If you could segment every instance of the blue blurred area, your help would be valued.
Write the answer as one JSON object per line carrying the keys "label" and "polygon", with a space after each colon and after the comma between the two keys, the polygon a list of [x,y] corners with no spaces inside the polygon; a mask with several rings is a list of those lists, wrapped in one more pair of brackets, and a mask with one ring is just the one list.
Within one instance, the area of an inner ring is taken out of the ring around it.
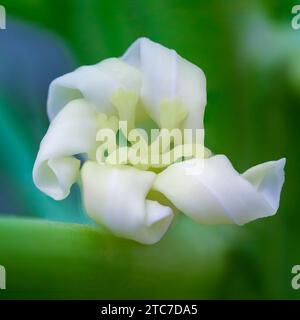
{"label": "blue blurred area", "polygon": [[2,99],[12,108],[19,118],[26,120],[23,123],[24,128],[34,141],[34,144],[39,143],[40,139],[43,135],[48,124],[48,120],[45,111],[48,87],[51,81],[57,77],[67,72],[71,71],[74,67],[74,60],[70,52],[64,43],[56,36],[47,31],[16,19],[8,18],[6,32],[0,32],[0,50],[1,54],[0,75],[0,91]]}
{"label": "blue blurred area", "polygon": [[31,175],[33,163],[40,142],[48,125],[48,120],[46,114],[46,105],[47,93],[50,82],[55,78],[74,69],[74,59],[66,46],[60,39],[49,32],[19,20],[8,18],[6,32],[0,32],[0,52],[1,56],[0,71],[0,108],[1,114],[0,125],[0,132],[2,144],[2,155],[0,159],[1,166],[0,175],[0,212],[8,214],[23,214],[31,216],[41,216],[59,220],[82,221],[82,213],[78,191],[74,191],[69,199],[60,203],[55,202],[38,191],[33,185]]}
{"label": "blue blurred area", "polygon": [[27,105],[23,111],[28,117],[28,112],[35,118],[36,112],[44,114],[44,109],[49,83],[58,76],[70,71],[74,68],[74,62],[70,52],[59,38],[48,31],[41,30],[28,23],[22,22],[18,20],[9,18],[7,22],[8,27],[5,32],[0,32],[0,44],[1,58],[0,71],[1,91],[11,104],[16,105],[20,103]]}

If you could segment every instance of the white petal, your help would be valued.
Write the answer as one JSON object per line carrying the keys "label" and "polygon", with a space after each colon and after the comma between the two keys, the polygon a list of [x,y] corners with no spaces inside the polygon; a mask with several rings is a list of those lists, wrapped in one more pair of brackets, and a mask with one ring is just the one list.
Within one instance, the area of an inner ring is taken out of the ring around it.
{"label": "white petal", "polygon": [[100,112],[111,113],[115,111],[111,99],[116,92],[121,89],[126,91],[139,93],[141,85],[141,74],[137,69],[117,58],[109,58],[95,65],[81,67],[70,73],[64,75],[54,80],[50,85],[47,106],[49,119],[53,119],[58,112],[71,100],[79,98],[83,98],[91,102],[96,105]]}
{"label": "white petal", "polygon": [[277,161],[271,161],[264,163],[260,164],[249,169],[243,173],[243,177],[247,179],[259,192],[263,194],[266,199],[275,212],[277,211],[279,206],[281,189],[284,182],[284,168],[286,161],[285,157]]}
{"label": "white petal", "polygon": [[278,208],[280,198],[280,194],[284,180],[284,170],[285,159],[265,163],[250,169],[242,175],[237,172],[226,157],[222,155],[217,155],[206,159],[202,159],[190,160],[172,165],[157,176],[153,188],[161,192],[180,210],[198,222],[206,224],[212,224],[235,223],[241,225],[256,219],[268,216],[275,214]]}
{"label": "white petal", "polygon": [[83,199],[86,210],[89,216],[97,222],[104,225],[114,233],[119,236],[135,240],[142,243],[151,244],[159,241],[167,230],[173,218],[173,213],[170,208],[162,205],[155,201],[145,200],[155,178],[155,173],[136,169],[132,167],[126,166],[115,167],[88,161],[84,165],[81,172],[82,176]]}
{"label": "white petal", "polygon": [[82,99],[78,99],[70,102],[63,108],[51,123],[47,132],[40,145],[40,148],[33,169],[33,178],[36,185],[39,189],[56,200],[60,200],[66,197],[69,193],[71,185],[77,180],[80,166],[80,161],[71,156],[82,153],[87,153],[95,148],[96,138],[96,134],[98,127],[97,118],[97,114],[94,107]]}
{"label": "white petal", "polygon": [[[173,123],[176,119],[171,120],[175,115],[169,112],[169,105],[173,106],[174,112],[180,121],[184,116],[184,112],[183,108],[186,108],[187,116],[184,124],[186,128],[196,129],[197,128],[203,128],[203,120],[204,110],[206,103],[206,80],[203,71],[199,68],[181,57],[173,50],[167,48],[146,38],[140,38],[133,43],[122,57],[123,60],[140,69],[144,76],[142,90],[142,99],[149,114],[156,123],[162,127],[168,127],[163,123],[169,119]],[[166,115],[161,113],[164,108]],[[172,126],[176,128],[176,123]]]}

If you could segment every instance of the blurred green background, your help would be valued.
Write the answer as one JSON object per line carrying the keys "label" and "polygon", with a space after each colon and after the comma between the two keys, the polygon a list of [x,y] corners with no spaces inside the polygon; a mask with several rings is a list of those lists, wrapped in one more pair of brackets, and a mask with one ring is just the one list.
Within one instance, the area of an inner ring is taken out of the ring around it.
{"label": "blurred green background", "polygon": [[[0,154],[0,237],[0,263],[7,268],[7,290],[0,290],[0,298],[152,298],[239,299],[243,298],[274,299],[300,298],[300,292],[291,288],[291,266],[300,263],[299,163],[300,67],[300,31],[291,29],[291,10],[296,1],[241,1],[151,0],[147,1],[131,0],[64,0],[2,0],[1,4],[5,6],[8,18],[6,30],[0,30],[0,139],[2,146]],[[130,241],[120,240],[95,227],[76,223],[90,223],[84,214],[78,190],[75,186],[69,199],[57,203],[34,188],[31,172],[40,141],[47,129],[46,106],[47,89],[51,80],[83,64],[93,64],[107,57],[118,56],[139,36],[146,36],[171,48],[203,69],[207,78],[208,102],[205,115],[206,145],[216,153],[226,154],[240,172],[258,163],[287,157],[286,176],[279,212],[274,217],[254,222],[244,227],[230,226],[199,226],[183,216],[177,218],[171,229],[160,243],[152,246],[143,246]]]}

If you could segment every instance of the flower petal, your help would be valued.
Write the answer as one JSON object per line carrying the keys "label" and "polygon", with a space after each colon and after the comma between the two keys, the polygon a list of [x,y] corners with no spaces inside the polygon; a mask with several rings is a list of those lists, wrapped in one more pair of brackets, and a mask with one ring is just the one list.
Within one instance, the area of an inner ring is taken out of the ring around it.
{"label": "flower petal", "polygon": [[257,165],[249,169],[243,173],[243,177],[247,179],[257,189],[263,194],[268,202],[275,212],[277,211],[279,206],[281,189],[284,182],[284,168],[286,161],[285,157],[277,161],[271,161]]}
{"label": "flower petal", "polygon": [[[199,128],[203,128],[203,118],[206,101],[206,80],[203,71],[199,68],[181,57],[173,50],[167,48],[146,38],[140,38],[133,43],[121,58],[125,61],[141,70],[143,74],[142,98],[146,109],[151,117],[160,127],[164,127],[170,129],[177,127],[184,119],[184,127],[194,129]],[[174,112],[170,114],[170,107],[172,107]]]}
{"label": "flower petal", "polygon": [[95,65],[81,67],[70,73],[64,75],[54,80],[50,85],[47,106],[49,119],[53,119],[58,112],[70,101],[74,99],[83,98],[96,105],[100,112],[104,112],[110,114],[116,111],[111,100],[114,94],[120,90],[132,92],[139,94],[141,85],[141,75],[138,70],[121,60],[116,58],[109,58]]}
{"label": "flower petal", "polygon": [[159,241],[167,230],[173,218],[173,211],[168,207],[162,205],[155,201],[147,200],[146,198],[149,191],[155,178],[155,173],[140,170],[127,166],[112,166],[89,161],[84,164],[81,173],[82,177],[83,199],[86,210],[89,216],[97,222],[104,225],[114,233],[119,236],[135,240],[142,243],[151,244]]}
{"label": "flower petal", "polygon": [[64,199],[69,193],[71,185],[75,182],[78,176],[81,161],[71,156],[82,153],[87,153],[95,148],[96,138],[96,134],[98,127],[97,118],[97,114],[94,107],[82,99],[78,99],[70,102],[63,108],[51,123],[47,132],[40,145],[40,148],[33,169],[33,179],[37,187],[46,194],[57,200]]}
{"label": "flower petal", "polygon": [[164,194],[176,207],[195,220],[200,223],[209,224],[220,224],[235,223],[241,225],[256,219],[268,216],[275,214],[278,208],[280,198],[280,194],[284,180],[284,159],[265,163],[252,168],[241,175],[234,169],[228,159],[222,155],[218,155],[205,159],[194,159],[172,165],[158,175],[154,183],[153,188]]}

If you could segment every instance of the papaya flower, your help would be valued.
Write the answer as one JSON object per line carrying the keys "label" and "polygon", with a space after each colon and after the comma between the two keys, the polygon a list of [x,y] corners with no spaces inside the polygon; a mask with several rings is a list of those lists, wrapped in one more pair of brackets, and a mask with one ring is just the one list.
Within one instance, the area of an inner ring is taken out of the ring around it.
{"label": "papaya flower", "polygon": [[95,65],[81,67],[54,80],[50,85],[47,106],[50,126],[41,143],[33,170],[33,182],[44,193],[56,200],[61,200],[67,197],[73,184],[77,182],[81,187],[84,210],[94,221],[104,226],[116,235],[146,244],[157,243],[167,231],[176,212],[182,212],[197,222],[204,224],[233,224],[242,225],[256,219],[273,215],[277,212],[284,179],[285,158],[264,163],[253,167],[241,174],[235,170],[226,156],[212,154],[204,145],[203,119],[206,102],[206,77],[201,69],[179,56],[176,52],[146,38],[140,38],[133,43],[122,57],[106,59]]}

